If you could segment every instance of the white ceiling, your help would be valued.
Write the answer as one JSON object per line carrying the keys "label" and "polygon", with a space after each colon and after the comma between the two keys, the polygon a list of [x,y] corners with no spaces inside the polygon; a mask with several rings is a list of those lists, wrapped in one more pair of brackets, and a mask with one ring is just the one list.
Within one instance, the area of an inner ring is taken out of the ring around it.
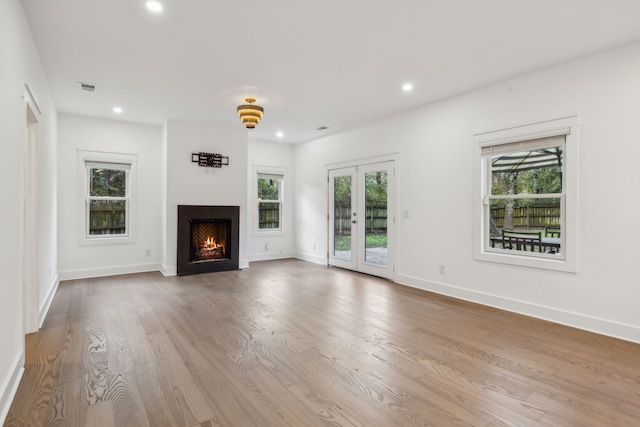
{"label": "white ceiling", "polygon": [[[251,136],[259,139],[289,142],[305,141],[349,128],[377,118],[640,39],[640,1],[634,0],[271,0],[162,0],[164,11],[156,15],[145,9],[145,0],[22,0],[59,112],[136,122],[160,124],[169,119],[214,123],[243,129],[235,108],[249,95],[265,108],[265,116]],[[81,92],[78,81],[97,85],[96,93]],[[415,84],[411,94],[400,90],[405,81]],[[111,111],[116,105],[125,110],[118,116]],[[281,140],[275,136],[277,130],[286,134]],[[320,126],[329,126],[327,131],[314,130]]]}

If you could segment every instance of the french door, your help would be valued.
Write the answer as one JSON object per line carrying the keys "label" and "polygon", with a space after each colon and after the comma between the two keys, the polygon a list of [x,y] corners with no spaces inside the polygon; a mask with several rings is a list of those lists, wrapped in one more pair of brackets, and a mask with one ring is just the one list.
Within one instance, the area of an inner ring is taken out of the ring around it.
{"label": "french door", "polygon": [[335,266],[390,279],[394,277],[394,199],[393,195],[394,161],[388,161],[358,166],[329,170],[329,264]]}

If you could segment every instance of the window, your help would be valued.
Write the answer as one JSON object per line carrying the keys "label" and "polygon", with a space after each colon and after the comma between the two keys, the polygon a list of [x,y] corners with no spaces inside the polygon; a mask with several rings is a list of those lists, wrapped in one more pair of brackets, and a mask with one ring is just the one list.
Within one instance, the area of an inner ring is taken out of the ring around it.
{"label": "window", "polygon": [[86,220],[86,237],[90,238],[98,236],[103,237],[110,236],[117,237],[128,236],[130,194],[129,187],[130,164],[106,163],[87,161],[86,165],[88,181],[87,185]]}
{"label": "window", "polygon": [[550,256],[563,258],[562,243],[562,228],[565,199],[562,187],[563,150],[565,143],[565,134],[551,137],[482,147],[486,184],[486,193],[483,200],[484,208],[484,226],[488,236],[487,250],[525,252],[527,256],[542,257]]}
{"label": "window", "polygon": [[577,117],[562,119],[511,128],[478,135],[481,161],[479,176],[480,182],[480,192],[478,200],[475,255],[477,259],[518,265],[566,271],[575,271],[576,199]]}
{"label": "window", "polygon": [[256,173],[257,203],[257,218],[256,233],[275,232],[283,232],[283,195],[284,173],[280,171],[276,171],[272,170],[266,171],[259,169]]}
{"label": "window", "polygon": [[131,155],[79,151],[79,178],[82,182],[80,199],[82,206],[81,237],[82,243],[98,243],[132,241],[134,201],[136,155]]}

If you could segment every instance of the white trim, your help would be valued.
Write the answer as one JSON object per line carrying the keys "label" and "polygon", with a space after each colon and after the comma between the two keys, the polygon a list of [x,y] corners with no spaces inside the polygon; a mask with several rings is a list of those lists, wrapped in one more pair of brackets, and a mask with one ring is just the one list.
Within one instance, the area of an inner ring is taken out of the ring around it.
{"label": "white trim", "polygon": [[[20,221],[21,236],[20,240],[21,268],[21,282],[23,289],[23,329],[25,333],[37,332],[38,327],[38,303],[39,297],[37,223],[38,185],[39,135],[40,118],[42,111],[38,103],[34,92],[28,83],[24,83],[25,88],[22,118],[22,140],[23,172],[21,176],[21,185],[22,197]],[[36,122],[30,122],[30,112]]]}
{"label": "white trim", "polygon": [[344,168],[351,167],[362,166],[374,163],[380,163],[390,161],[396,161],[400,159],[400,152],[395,152],[389,154],[360,159],[353,160],[335,163],[325,164],[327,175],[329,170],[339,169]]}
{"label": "white trim", "polygon": [[328,265],[327,258],[325,257],[318,256],[311,254],[298,251],[294,251],[293,256],[297,259],[310,262],[321,265],[326,266]]}
{"label": "white trim", "polygon": [[[325,173],[327,177],[326,210],[325,215],[326,219],[327,254],[320,264],[327,265],[332,265],[382,277],[395,282],[399,269],[399,245],[400,227],[399,214],[401,201],[400,196],[400,152],[349,161],[325,164]],[[339,259],[330,255],[333,250],[330,234],[331,205],[332,201],[330,179],[333,171],[353,168],[357,183],[358,170],[365,168],[371,165],[391,163],[389,178],[391,182],[392,194],[393,199],[389,199],[392,209],[388,209],[388,242],[389,254],[387,267],[378,269],[374,264],[367,264],[364,269],[355,268],[359,254],[354,253],[353,261],[343,262]],[[319,257],[313,256],[312,259],[300,258],[314,262]]]}
{"label": "white trim", "polygon": [[18,389],[20,382],[25,370],[24,367],[25,361],[24,352],[22,349],[17,355],[10,371],[10,375],[5,380],[0,388],[0,425],[4,425],[5,421]]}
{"label": "white trim", "polygon": [[[134,153],[103,152],[77,149],[78,162],[77,167],[77,239],[79,245],[129,244],[136,242],[137,217],[137,165],[138,155]],[[127,234],[121,235],[87,236],[87,187],[88,183],[87,166],[89,162],[128,165],[127,180],[128,191]]]}
{"label": "white trim", "polygon": [[[287,203],[285,193],[288,183],[288,169],[284,167],[267,166],[255,164],[253,166],[252,190],[251,201],[253,217],[252,222],[253,237],[282,236],[286,235],[286,231],[289,227],[287,225],[287,219],[285,213],[285,204]],[[259,211],[257,198],[258,192],[258,186],[257,181],[260,175],[280,177],[281,181],[281,186],[279,190],[279,200],[265,200],[264,202],[279,203],[280,211],[280,227],[276,229],[258,229]]]}
{"label": "white trim", "polygon": [[535,318],[553,322],[567,326],[640,344],[640,328],[633,325],[619,323],[567,311],[557,308],[532,304],[524,301],[516,300],[441,283],[429,281],[406,275],[399,275],[398,283],[407,286],[491,307]]}
{"label": "white trim", "polygon": [[146,264],[127,265],[99,268],[75,270],[60,271],[59,276],[61,281],[69,280],[82,279],[111,276],[117,275],[139,273],[148,272],[161,271],[161,265],[158,263],[150,263]]}
{"label": "white trim", "polygon": [[[548,118],[540,120],[522,123],[517,124],[500,128],[481,131],[474,134],[474,137],[481,137],[488,134],[493,134],[497,132],[502,132],[506,134],[522,135],[524,129],[534,126],[544,128],[551,130],[565,129],[572,126],[564,121],[572,121],[577,118],[579,119],[579,113],[552,118]],[[541,130],[528,130],[529,133],[525,133],[529,138],[534,139],[536,135],[550,135]]]}
{"label": "white trim", "polygon": [[[481,148],[489,147],[498,145],[513,144],[520,142],[535,140],[544,140],[551,139],[551,141],[545,141],[544,147],[554,147],[554,137],[567,135],[571,133],[571,127],[563,127],[556,129],[552,129],[536,132],[527,132],[513,136],[506,136],[502,139],[490,138],[493,133],[478,134],[474,135],[480,141],[479,144]],[[485,141],[481,138],[486,136],[491,139]],[[515,129],[523,129],[519,127]],[[499,133],[503,131],[495,131]]]}
{"label": "white trim", "polygon": [[[473,158],[474,187],[473,192],[474,258],[478,260],[534,268],[576,273],[578,268],[578,218],[577,211],[578,189],[577,181],[578,173],[578,144],[580,118],[577,114],[528,124],[523,124],[494,131],[475,134],[473,139],[475,154]],[[542,135],[550,136],[555,132],[561,132],[565,135],[563,172],[563,195],[564,199],[562,242],[563,259],[543,256],[528,256],[523,253],[514,254],[509,252],[488,249],[488,227],[484,218],[485,214],[484,195],[488,179],[484,170],[486,166],[482,153],[482,145],[487,146],[497,142],[506,143]]]}
{"label": "white trim", "polygon": [[249,268],[249,262],[248,258],[240,258],[239,261],[239,267],[237,268],[242,269]]}
{"label": "white trim", "polygon": [[55,295],[60,284],[59,275],[55,276],[53,284],[50,288],[50,290],[47,295],[40,307],[39,311],[38,324],[38,329],[41,328],[47,315],[52,302]]}
{"label": "white trim", "polygon": [[284,259],[293,258],[294,256],[292,252],[279,251],[277,252],[269,252],[263,253],[249,254],[247,258],[249,263],[256,261],[263,261],[279,259]]}
{"label": "white trim", "polygon": [[177,274],[177,267],[175,266],[169,267],[163,264],[161,264],[160,269],[161,274],[166,277],[176,276]]}
{"label": "white trim", "polygon": [[28,83],[24,84],[27,93],[27,97],[26,100],[35,107],[39,115],[42,115],[42,111],[40,107],[34,92],[33,91],[31,87]]}

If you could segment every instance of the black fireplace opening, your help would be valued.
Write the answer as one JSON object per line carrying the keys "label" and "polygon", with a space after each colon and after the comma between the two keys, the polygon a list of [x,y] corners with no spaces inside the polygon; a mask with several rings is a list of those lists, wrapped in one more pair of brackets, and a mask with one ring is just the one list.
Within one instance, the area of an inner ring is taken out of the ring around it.
{"label": "black fireplace opening", "polygon": [[232,244],[230,240],[232,220],[218,220],[214,219],[198,220],[190,220],[190,262],[208,261],[226,259],[230,259],[231,248]]}
{"label": "black fireplace opening", "polygon": [[239,266],[239,206],[208,206],[178,205],[177,272],[179,276],[231,270],[237,270]]}

